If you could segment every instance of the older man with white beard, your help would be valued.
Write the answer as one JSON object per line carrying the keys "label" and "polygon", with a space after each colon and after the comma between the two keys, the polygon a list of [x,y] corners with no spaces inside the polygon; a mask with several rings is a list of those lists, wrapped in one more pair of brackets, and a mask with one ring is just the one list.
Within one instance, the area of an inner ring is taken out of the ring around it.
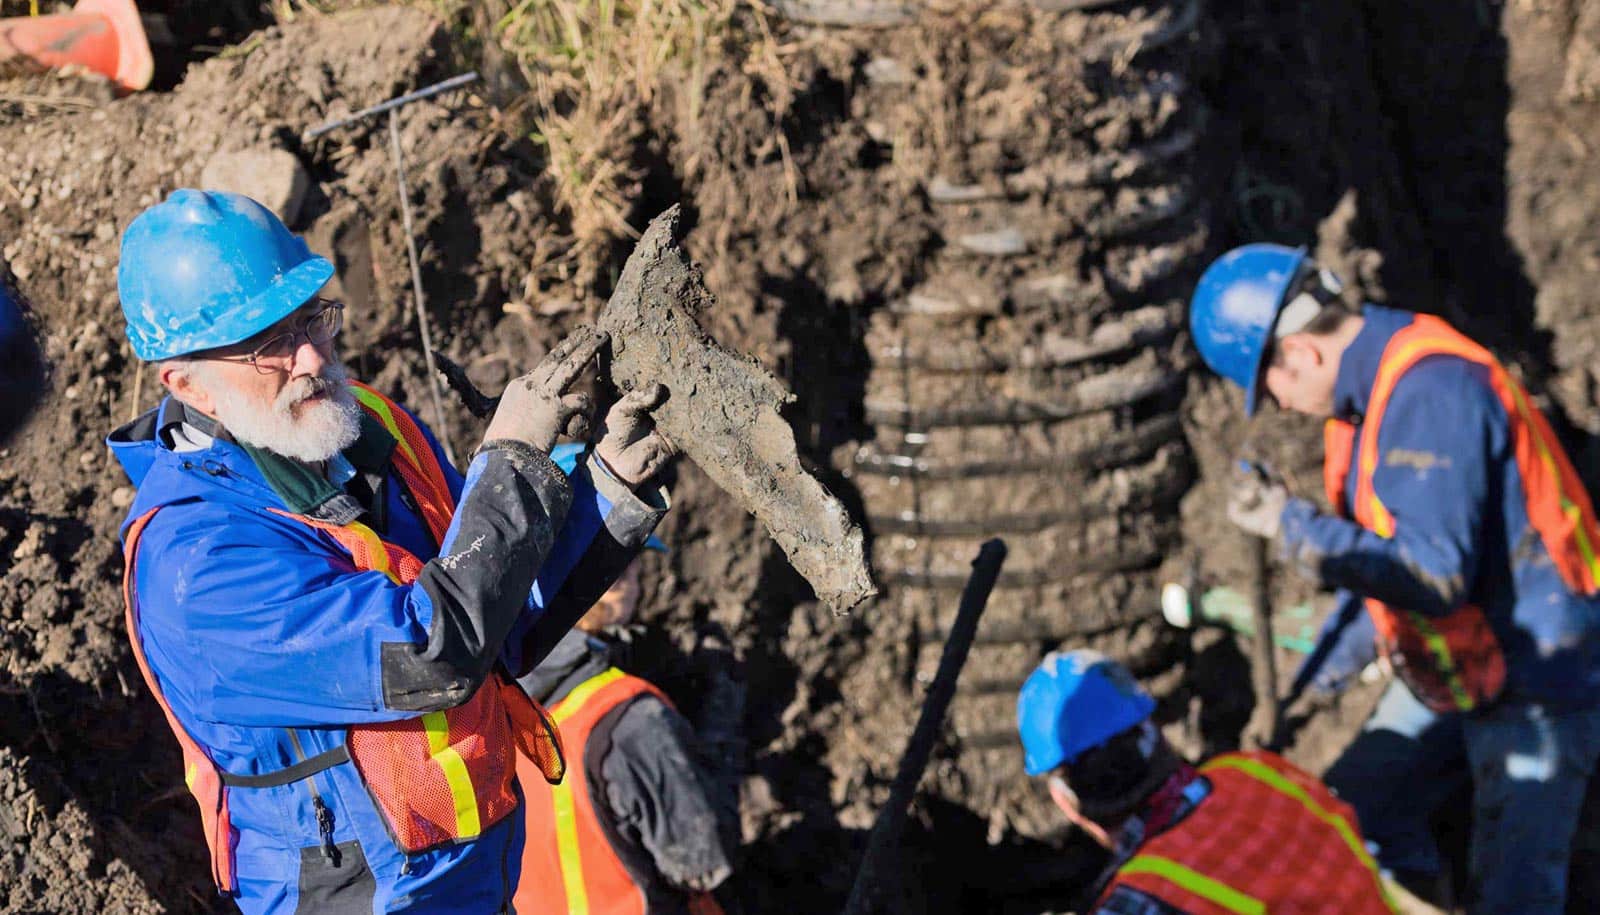
{"label": "older man with white beard", "polygon": [[343,320],[343,305],[317,296],[333,269],[259,204],[238,195],[182,190],[136,217],[123,236],[118,289],[135,354],[154,365],[170,397],[109,439],[139,491],[124,529],[128,626],[134,654],[183,751],[186,783],[199,804],[215,884],[246,912],[509,912],[524,837],[514,753],[525,753],[548,780],[560,779],[564,764],[555,730],[511,680],[534,665],[629,562],[666,510],[665,493],[647,484],[675,452],[649,420],[663,389],[628,394],[607,413],[598,444],[569,478],[548,457],[559,435],[587,438],[589,398],[567,390],[606,341],[602,333],[582,327],[507,389],[463,480],[423,424],[381,393],[349,379],[332,350]]}

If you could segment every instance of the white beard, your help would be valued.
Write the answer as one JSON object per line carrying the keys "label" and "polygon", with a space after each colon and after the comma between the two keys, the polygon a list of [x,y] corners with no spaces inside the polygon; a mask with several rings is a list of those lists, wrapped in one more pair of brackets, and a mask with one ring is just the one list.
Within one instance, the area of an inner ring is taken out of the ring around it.
{"label": "white beard", "polygon": [[[329,459],[354,443],[360,435],[360,407],[346,386],[347,372],[341,363],[330,363],[319,377],[305,377],[293,380],[286,385],[270,407],[263,408],[217,377],[202,361],[186,367],[209,389],[218,421],[238,441],[305,463],[318,463]],[[300,403],[319,392],[328,396],[319,402],[307,404]]]}

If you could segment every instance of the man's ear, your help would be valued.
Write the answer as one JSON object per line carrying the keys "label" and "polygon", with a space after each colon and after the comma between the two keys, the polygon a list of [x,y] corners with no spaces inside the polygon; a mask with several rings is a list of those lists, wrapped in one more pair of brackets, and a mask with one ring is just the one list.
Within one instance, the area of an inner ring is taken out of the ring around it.
{"label": "man's ear", "polygon": [[1325,357],[1316,343],[1309,335],[1297,333],[1284,337],[1275,344],[1281,356],[1281,364],[1295,374],[1320,366]]}
{"label": "man's ear", "polygon": [[160,363],[158,367],[158,376],[161,383],[176,399],[206,415],[215,416],[213,399],[209,391],[187,364],[181,361],[173,360]]}

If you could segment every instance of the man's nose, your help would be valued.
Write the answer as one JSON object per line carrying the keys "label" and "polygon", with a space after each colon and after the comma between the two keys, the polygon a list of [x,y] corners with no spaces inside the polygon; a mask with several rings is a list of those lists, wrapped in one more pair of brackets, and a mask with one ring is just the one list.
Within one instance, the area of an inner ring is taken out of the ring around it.
{"label": "man's nose", "polygon": [[299,341],[293,353],[291,368],[291,378],[306,376],[320,376],[322,371],[329,361],[319,346],[302,337]]}

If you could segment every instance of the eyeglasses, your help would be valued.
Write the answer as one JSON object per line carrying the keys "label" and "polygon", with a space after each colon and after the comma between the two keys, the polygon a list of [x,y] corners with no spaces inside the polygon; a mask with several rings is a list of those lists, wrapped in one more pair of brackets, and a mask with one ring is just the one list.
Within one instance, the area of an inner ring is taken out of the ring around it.
{"label": "eyeglasses", "polygon": [[298,327],[277,333],[243,356],[211,355],[205,357],[222,361],[247,362],[262,374],[270,374],[282,370],[282,364],[294,354],[302,337],[314,345],[323,345],[332,341],[341,330],[344,303],[320,298],[315,300],[321,306],[305,318]]}

